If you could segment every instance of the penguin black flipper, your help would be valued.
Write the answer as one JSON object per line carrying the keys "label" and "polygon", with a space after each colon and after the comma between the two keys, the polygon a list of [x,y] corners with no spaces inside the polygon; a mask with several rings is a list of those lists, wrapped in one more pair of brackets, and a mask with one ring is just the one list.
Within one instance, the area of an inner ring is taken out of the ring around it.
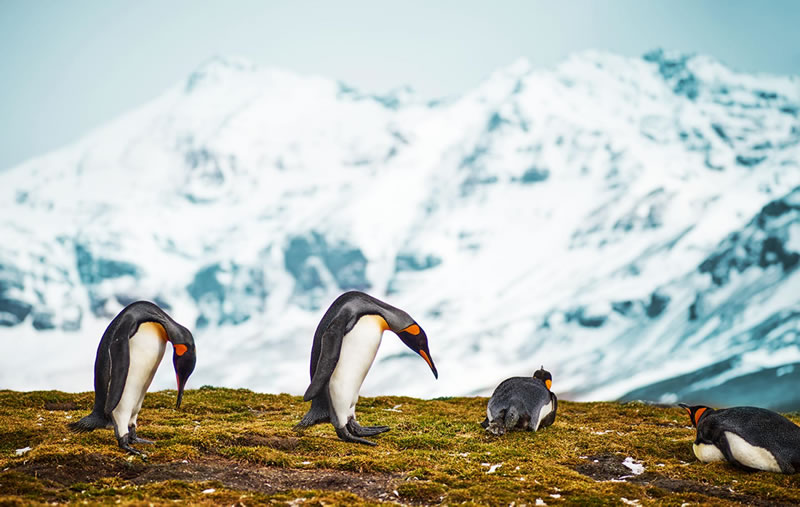
{"label": "penguin black flipper", "polygon": [[[111,414],[121,398],[130,363],[128,340],[138,326],[136,319],[127,314],[116,317],[109,325],[104,333],[99,346],[95,364],[95,402],[91,414],[67,426],[72,430],[78,432],[83,432],[104,427],[111,423]],[[114,399],[110,400],[112,393]]]}
{"label": "penguin black flipper", "polygon": [[[339,358],[343,338],[346,333],[348,324],[352,319],[347,315],[341,315],[334,318],[321,335],[320,340],[319,347],[316,347],[316,339],[312,353],[312,367],[314,367],[314,371],[311,382],[304,395],[303,400],[307,401],[311,400],[319,395],[328,383],[334,371]],[[314,352],[318,353],[314,358]]]}
{"label": "penguin black flipper", "polygon": [[108,361],[104,372],[107,379],[107,393],[105,399],[104,415],[110,418],[113,411],[118,405],[123,393],[130,365],[130,358],[129,339],[135,332],[138,326],[137,323],[130,320],[119,328],[113,337],[109,347]]}

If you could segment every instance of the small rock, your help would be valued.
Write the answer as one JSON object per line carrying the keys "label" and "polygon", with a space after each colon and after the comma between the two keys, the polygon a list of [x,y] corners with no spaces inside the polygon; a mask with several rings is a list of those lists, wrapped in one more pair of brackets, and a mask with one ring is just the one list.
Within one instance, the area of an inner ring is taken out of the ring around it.
{"label": "small rock", "polygon": [[539,506],[543,506],[547,505],[541,498],[537,498],[535,502],[535,505]]}
{"label": "small rock", "polygon": [[210,489],[203,490],[202,493],[205,494],[211,494],[215,492],[216,490],[213,488],[208,488]]}
{"label": "small rock", "polygon": [[17,456],[21,456],[33,449],[30,447],[23,447],[25,448],[17,449],[16,448],[15,453]]}
{"label": "small rock", "polygon": [[491,465],[490,469],[485,473],[490,474],[491,474],[495,472],[496,470],[502,466],[502,463],[499,464]]}

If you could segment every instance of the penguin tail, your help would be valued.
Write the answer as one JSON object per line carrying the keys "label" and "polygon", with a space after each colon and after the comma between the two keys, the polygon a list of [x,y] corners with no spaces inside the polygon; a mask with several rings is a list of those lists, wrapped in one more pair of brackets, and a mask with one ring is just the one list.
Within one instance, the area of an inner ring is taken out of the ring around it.
{"label": "penguin tail", "polygon": [[504,424],[506,429],[511,429],[516,427],[519,421],[520,415],[516,407],[512,405],[506,412],[504,419]]}
{"label": "penguin tail", "polygon": [[78,433],[89,432],[95,429],[106,427],[108,422],[103,415],[92,412],[92,413],[76,422],[69,423],[68,426],[71,431]]}
{"label": "penguin tail", "polygon": [[294,431],[299,431],[307,427],[326,422],[330,422],[329,408],[327,398],[322,396],[318,396],[312,400],[310,409],[298,424],[293,427]]}

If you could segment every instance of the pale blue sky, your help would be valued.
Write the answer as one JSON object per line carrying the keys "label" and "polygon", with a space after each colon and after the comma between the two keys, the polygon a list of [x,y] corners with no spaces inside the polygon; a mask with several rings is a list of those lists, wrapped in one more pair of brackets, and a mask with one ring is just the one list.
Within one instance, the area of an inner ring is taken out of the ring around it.
{"label": "pale blue sky", "polygon": [[539,2],[535,1],[344,1],[340,2],[236,1],[0,0],[0,170],[75,140],[89,130],[156,96],[213,55],[242,55],[259,64],[332,77],[367,90],[384,91],[407,83],[425,97],[457,94],[474,86],[492,72],[524,55],[536,66],[551,66],[572,52],[594,47],[636,57],[655,47],[710,54],[738,70],[800,75],[800,1],[747,2],[734,0],[660,2],[640,0]]}

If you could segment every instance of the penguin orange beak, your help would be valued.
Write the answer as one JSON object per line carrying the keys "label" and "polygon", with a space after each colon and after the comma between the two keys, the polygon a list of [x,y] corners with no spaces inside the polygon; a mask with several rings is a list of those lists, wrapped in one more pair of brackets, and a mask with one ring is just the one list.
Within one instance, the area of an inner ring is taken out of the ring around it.
{"label": "penguin orange beak", "polygon": [[438,379],[438,372],[433,362],[428,353],[424,350],[420,350],[419,355],[424,359],[431,369],[436,379]]}

